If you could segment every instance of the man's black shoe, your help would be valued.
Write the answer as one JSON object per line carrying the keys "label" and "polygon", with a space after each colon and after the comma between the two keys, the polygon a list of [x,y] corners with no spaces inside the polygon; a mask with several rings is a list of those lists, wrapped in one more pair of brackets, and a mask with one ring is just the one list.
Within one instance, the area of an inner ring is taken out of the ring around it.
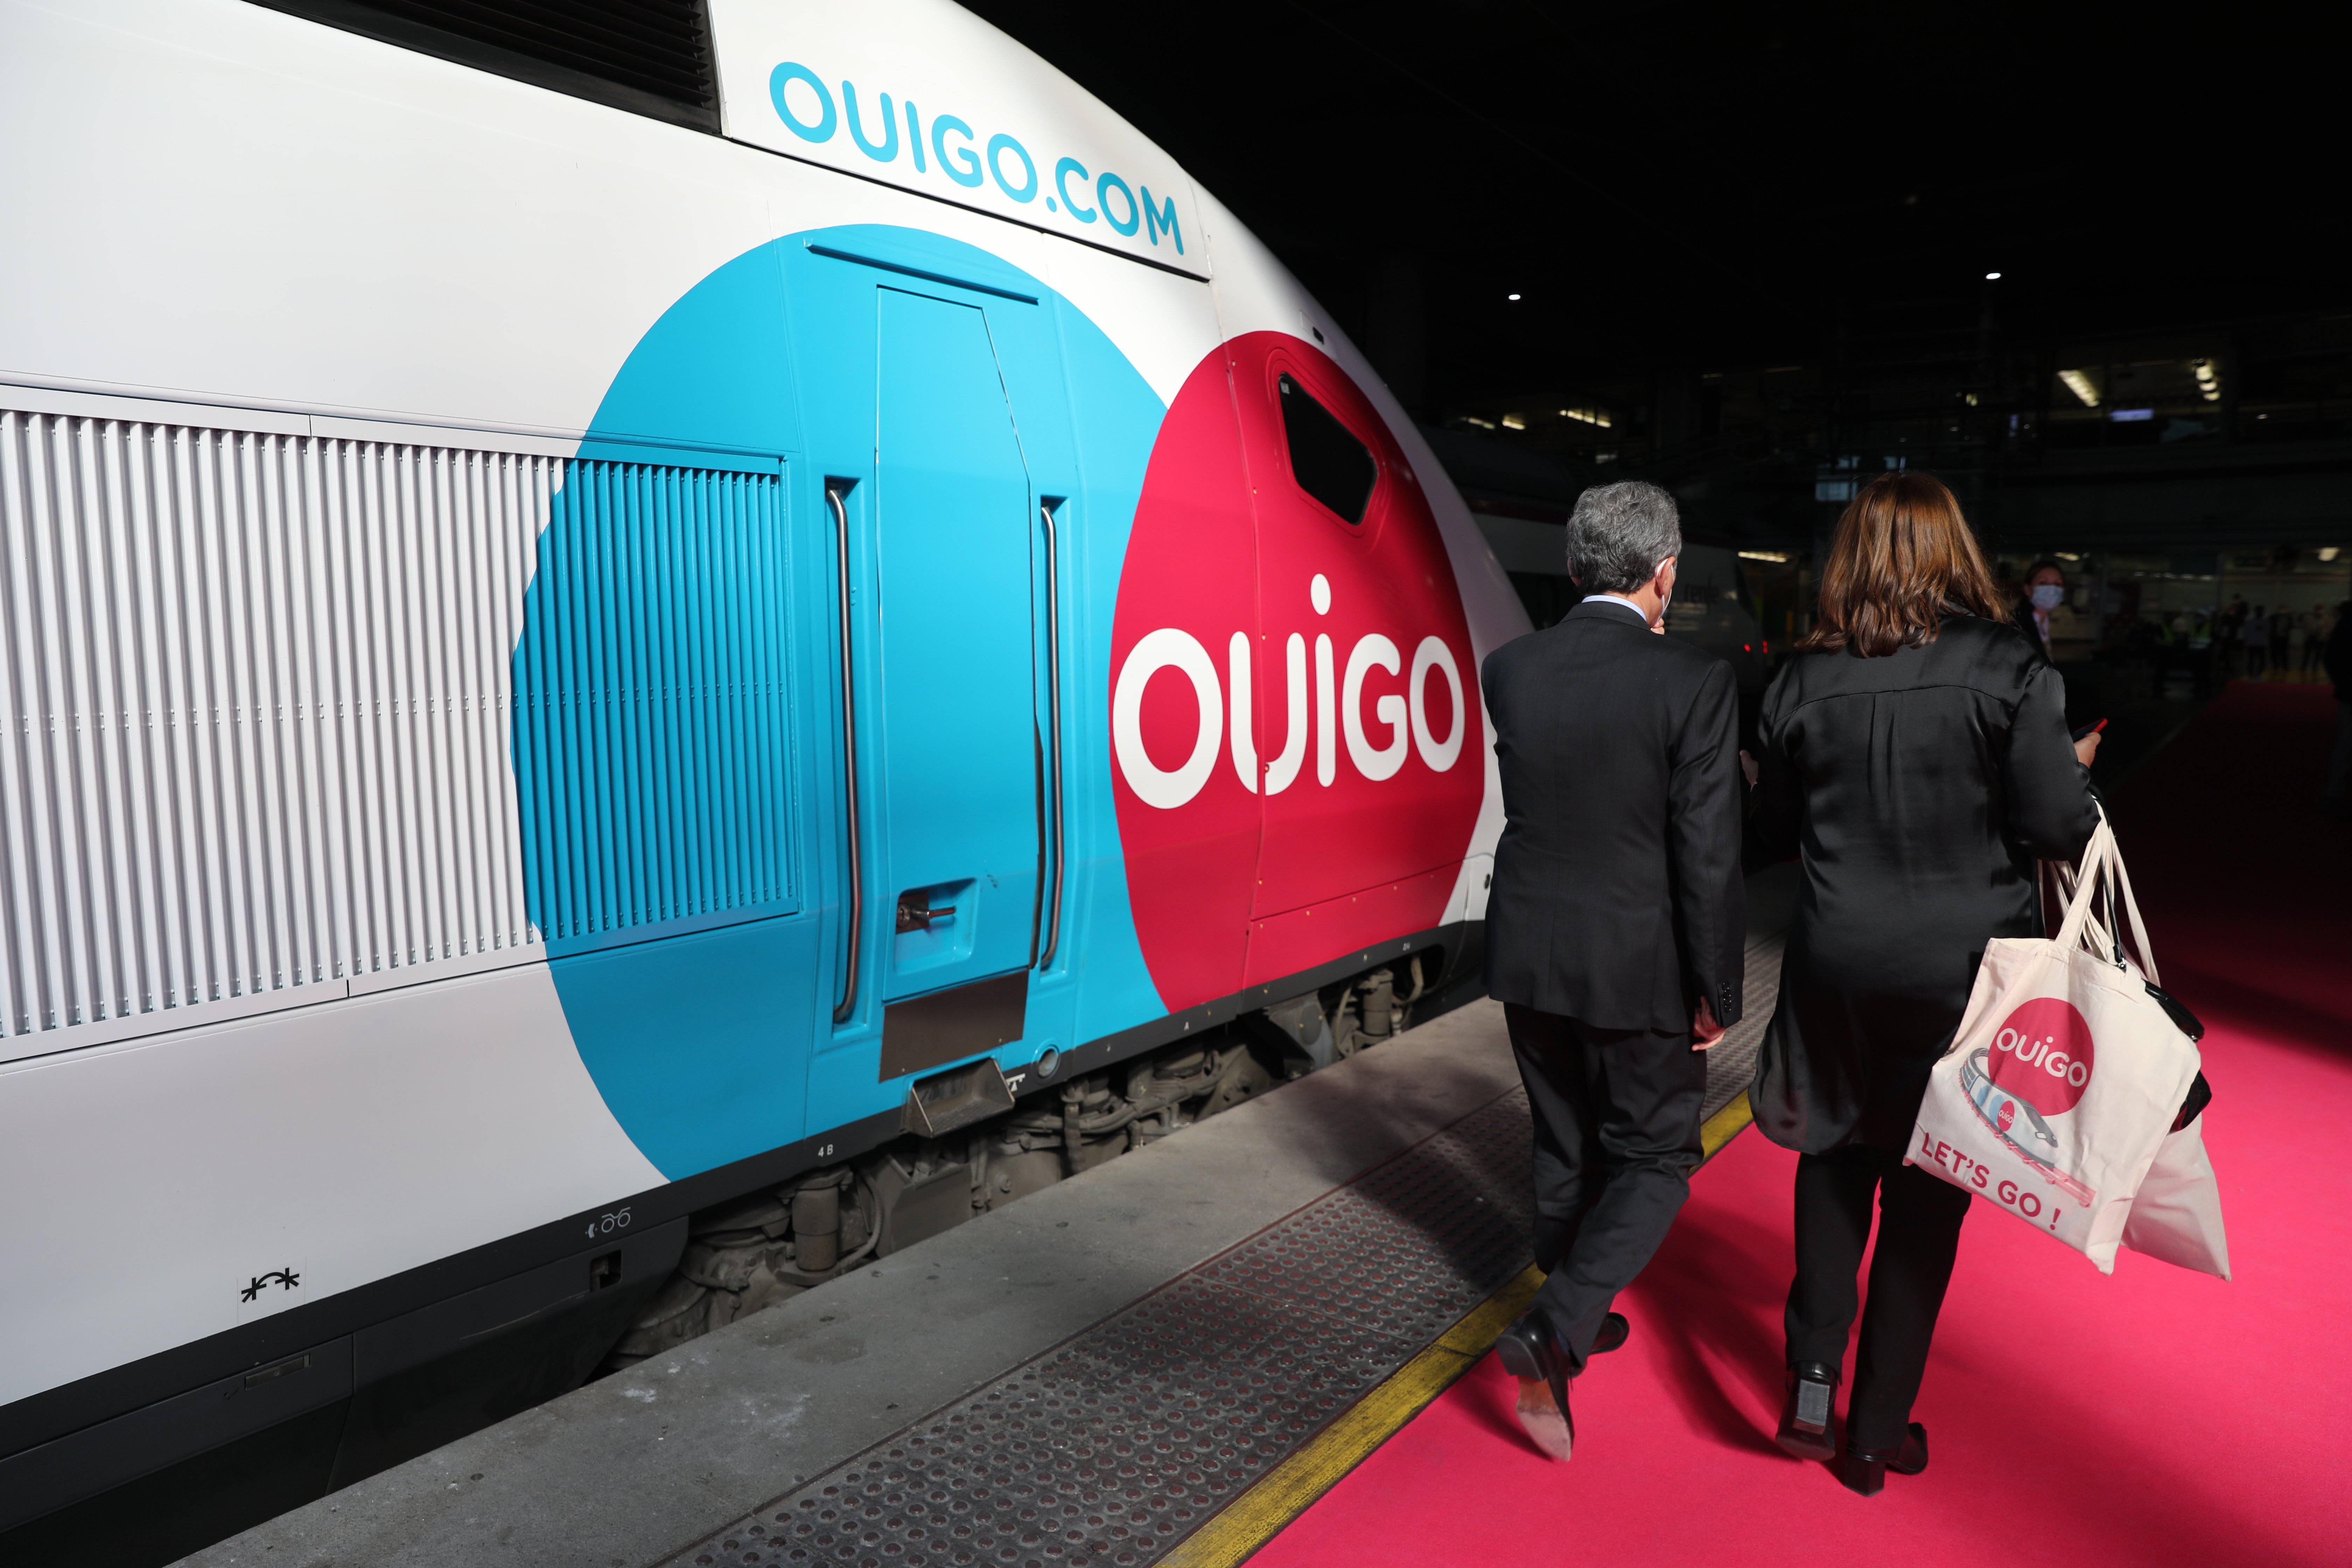
{"label": "man's black shoe", "polygon": [[1497,1339],[1495,1348],[1506,1370],[1520,1381],[1517,1414],[1524,1430],[1540,1452],[1564,1463],[1570,1458],[1575,1436],[1568,1393],[1568,1359],[1547,1323],[1532,1310],[1507,1327]]}
{"label": "man's black shoe", "polygon": [[1828,1363],[1811,1362],[1796,1363],[1789,1369],[1786,1397],[1775,1440],[1783,1450],[1800,1458],[1829,1460],[1837,1455],[1837,1444],[1831,1426],[1833,1394],[1839,1382],[1839,1369]]}
{"label": "man's black shoe", "polygon": [[1607,1314],[1589,1354],[1596,1355],[1609,1352],[1622,1347],[1626,1342],[1630,1333],[1630,1322],[1621,1314],[1612,1311]]}

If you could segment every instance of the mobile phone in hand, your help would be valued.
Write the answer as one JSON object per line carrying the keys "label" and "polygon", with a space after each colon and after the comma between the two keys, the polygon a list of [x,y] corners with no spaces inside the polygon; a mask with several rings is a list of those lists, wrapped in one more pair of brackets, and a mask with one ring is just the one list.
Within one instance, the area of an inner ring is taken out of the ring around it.
{"label": "mobile phone in hand", "polygon": [[2109,721],[2104,718],[2072,731],[2070,739],[2078,742],[2091,735],[2104,731],[2107,726]]}

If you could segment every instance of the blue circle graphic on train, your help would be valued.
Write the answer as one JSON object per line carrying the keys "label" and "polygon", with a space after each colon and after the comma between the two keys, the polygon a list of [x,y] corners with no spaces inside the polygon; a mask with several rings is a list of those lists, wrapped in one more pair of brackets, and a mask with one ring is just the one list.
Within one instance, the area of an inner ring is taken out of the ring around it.
{"label": "blue circle graphic on train", "polygon": [[[791,235],[742,254],[707,276],[652,324],[617,373],[561,487],[548,500],[514,658],[513,746],[528,916],[547,944],[554,986],[582,1059],[615,1118],[650,1161],[674,1180],[897,1108],[906,1089],[875,1072],[873,1031],[833,1028],[845,897],[835,532],[827,488],[845,486],[860,574],[875,569],[857,489],[875,488],[878,319],[919,378],[935,353],[943,377],[961,343],[992,358],[1011,405],[1006,449],[1085,548],[1065,547],[1066,602],[1102,612],[1064,614],[1066,670],[1108,668],[1111,603],[1164,404],[1102,329],[1044,282],[979,248],[916,229],[859,225]],[[1123,1028],[1162,1011],[1134,938],[1106,762],[1078,746],[1066,757],[1070,867],[1089,872],[1063,940],[1087,963],[1085,992],[1056,1024],[1061,1046]],[[877,1026],[885,985],[921,988],[927,974],[887,975],[890,937],[869,846],[861,984]],[[1001,629],[949,615],[929,629],[946,665],[1013,658]],[[863,684],[880,674],[880,605],[856,612]],[[1008,1068],[1034,1055],[1053,1010],[1032,1006],[1028,1040],[999,1053]],[[894,759],[862,755],[861,814],[876,813],[871,777]],[[898,840],[962,830],[952,820],[896,825]],[[900,659],[890,700],[920,687]]]}

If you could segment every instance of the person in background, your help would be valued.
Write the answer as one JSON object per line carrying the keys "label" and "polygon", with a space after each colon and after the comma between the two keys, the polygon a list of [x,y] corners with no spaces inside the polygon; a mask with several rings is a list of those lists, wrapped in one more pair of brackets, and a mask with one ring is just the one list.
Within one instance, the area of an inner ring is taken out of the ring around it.
{"label": "person in background", "polygon": [[2036,564],[2027,580],[2027,614],[2047,657],[2064,671],[2067,666],[2088,666],[2095,655],[2096,616],[2074,607],[2074,590],[2059,562],[2045,559]]}
{"label": "person in background", "polygon": [[[1786,1400],[1776,1437],[1791,1455],[1837,1460],[1843,1483],[1865,1496],[1881,1490],[1887,1469],[1915,1475],[1927,1464],[1926,1427],[1910,1420],[1970,1195],[1904,1160],[1932,1066],[1952,1041],[1990,938],[2040,935],[2036,859],[2075,859],[2097,824],[2086,768],[2098,737],[2069,741],[2060,678],[2027,631],[2011,623],[1954,496],[1933,477],[1914,471],[1881,476],[1857,494],[1839,521],[1822,574],[1818,622],[1767,690],[1760,719],[1762,752],[1752,824],[1762,851],[1802,858],[1803,879],[1785,952],[1779,1003],[1765,1034],[1750,1097],[1758,1129],[1798,1155],[1794,1196],[1796,1268],[1785,1311]],[[1857,1272],[1870,1236],[1874,1198],[1880,1219],[1841,1453],[1831,1408],[1857,1308]]]}
{"label": "person in background", "polygon": [[2336,733],[2323,795],[2329,813],[2338,820],[2352,821],[2352,599],[2336,605],[2331,632],[2325,648],[2324,669],[2333,686],[2337,706]]}
{"label": "person in background", "polygon": [[2306,616],[2302,669],[2306,679],[2317,679],[2323,671],[2326,647],[2335,624],[2325,605],[2313,606]]}
{"label": "person in background", "polygon": [[1622,1345],[1630,1329],[1611,1303],[1649,1261],[1685,1201],[1699,1157],[1706,1050],[1739,1015],[1744,977],[1743,784],[1735,673],[1727,662],[1662,633],[1682,544],[1675,500],[1654,484],[1631,481],[1587,489],[1575,503],[1564,541],[1570,574],[1589,595],[1556,626],[1510,641],[1486,658],[1482,673],[1505,810],[1486,918],[1485,975],[1488,994],[1501,1004],[1534,1121],[1535,1264],[1548,1275],[1527,1312],[1504,1331],[1495,1348],[1506,1370],[1519,1380],[1518,1420],[1536,1447],[1557,1460],[1570,1459],[1575,1436],[1567,1387],[1591,1356]]}
{"label": "person in background", "polygon": [[2196,684],[2200,679],[2200,657],[2196,645],[2198,617],[2186,606],[2177,609],[2171,619],[2163,671],[2159,678],[2159,687],[2177,669]]}
{"label": "person in background", "polygon": [[2264,607],[2257,604],[2245,617],[2241,629],[2241,644],[2243,656],[2245,679],[2257,682],[2264,679],[2268,641],[2269,617]]}
{"label": "person in background", "polygon": [[2218,679],[2225,681],[2232,678],[2241,651],[2240,635],[2247,616],[2247,608],[2241,595],[2232,595],[2229,604],[2215,616],[2210,641],[2216,668],[2213,672]]}
{"label": "person in background", "polygon": [[2294,620],[2293,612],[2283,604],[2273,612],[2268,624],[2268,665],[2282,679],[2292,679],[2293,669],[2288,660],[2289,631]]}
{"label": "person in background", "polygon": [[2026,623],[2035,633],[2045,656],[2054,663],[2053,617],[2064,608],[2067,595],[2063,570],[2054,560],[2044,560],[2035,564],[2026,578]]}
{"label": "person in background", "polygon": [[2280,669],[2292,679],[2307,679],[2305,655],[2306,640],[2310,635],[2312,616],[2308,613],[2298,615],[2282,610],[2281,615],[2284,622],[2283,646],[2280,651]]}

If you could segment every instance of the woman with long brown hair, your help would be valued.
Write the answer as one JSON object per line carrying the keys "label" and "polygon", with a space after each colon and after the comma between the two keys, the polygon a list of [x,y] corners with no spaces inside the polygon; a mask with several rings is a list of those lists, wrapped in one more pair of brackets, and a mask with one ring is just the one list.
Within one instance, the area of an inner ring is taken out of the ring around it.
{"label": "woman with long brown hair", "polygon": [[[1800,1156],[1795,1185],[1796,1272],[1786,1310],[1788,1390],[1778,1441],[1793,1455],[1837,1460],[1844,1484],[1866,1495],[1881,1489],[1886,1469],[1915,1474],[1927,1464],[1926,1429],[1909,1419],[1969,1201],[1969,1194],[1903,1162],[1931,1067],[1955,1035],[1988,939],[2038,934],[2035,859],[2077,857],[2096,825],[2082,748],[2068,741],[2063,685],[2035,640],[2013,624],[1953,495],[1929,475],[1886,473],[1863,488],[1841,518],[1822,576],[1818,620],[1764,699],[1754,824],[1776,857],[1801,854],[1804,879],[1751,1096],[1758,1127]],[[1857,1276],[1876,1196],[1880,1222],[1841,1455],[1831,1409],[1857,1305]]]}

